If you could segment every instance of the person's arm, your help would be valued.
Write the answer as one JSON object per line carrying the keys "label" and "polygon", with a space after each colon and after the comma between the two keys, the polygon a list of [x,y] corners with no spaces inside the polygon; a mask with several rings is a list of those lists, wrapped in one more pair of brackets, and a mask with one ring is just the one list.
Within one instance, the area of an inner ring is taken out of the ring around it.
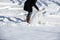
{"label": "person's arm", "polygon": [[36,5],[37,0],[31,0],[32,6],[34,6],[39,12],[39,9]]}
{"label": "person's arm", "polygon": [[33,5],[39,12],[39,8],[34,4]]}

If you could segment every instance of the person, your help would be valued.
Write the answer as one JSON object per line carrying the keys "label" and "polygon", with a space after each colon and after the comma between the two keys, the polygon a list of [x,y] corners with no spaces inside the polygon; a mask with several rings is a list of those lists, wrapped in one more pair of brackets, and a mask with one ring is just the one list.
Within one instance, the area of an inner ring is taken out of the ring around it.
{"label": "person", "polygon": [[28,14],[26,18],[27,23],[30,23],[30,19],[32,12],[32,8],[33,6],[39,11],[38,7],[36,5],[37,0],[26,0],[24,4],[24,10],[28,12]]}

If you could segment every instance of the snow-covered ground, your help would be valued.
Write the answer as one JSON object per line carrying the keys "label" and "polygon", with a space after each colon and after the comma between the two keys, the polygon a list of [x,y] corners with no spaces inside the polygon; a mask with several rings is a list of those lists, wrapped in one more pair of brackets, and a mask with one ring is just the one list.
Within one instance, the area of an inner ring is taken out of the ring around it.
{"label": "snow-covered ground", "polygon": [[23,5],[24,0],[19,0],[21,1],[23,2],[21,2],[21,4],[19,4],[19,2],[16,0],[17,1],[13,0],[0,0],[0,40],[60,40],[60,1],[58,0],[38,0],[37,2],[38,8],[39,6],[40,11],[37,11],[33,6],[33,13],[31,17],[30,24],[26,23],[26,19],[25,21],[27,13],[27,12],[23,10],[22,6],[23,8]]}
{"label": "snow-covered ground", "polygon": [[23,23],[19,24],[21,23],[16,24],[18,23],[14,24],[16,23],[0,23],[1,24],[0,27],[0,39],[5,40],[60,40],[60,26],[44,26],[46,25],[34,26],[29,24]]}

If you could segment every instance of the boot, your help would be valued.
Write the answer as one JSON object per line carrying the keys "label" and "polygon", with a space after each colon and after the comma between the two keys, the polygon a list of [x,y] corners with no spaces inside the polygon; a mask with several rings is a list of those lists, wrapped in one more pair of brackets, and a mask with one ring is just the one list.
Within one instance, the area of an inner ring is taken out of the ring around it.
{"label": "boot", "polygon": [[26,18],[27,23],[30,23],[31,12],[29,12]]}
{"label": "boot", "polygon": [[28,15],[26,18],[27,23],[31,23],[28,21],[30,21],[30,17]]}

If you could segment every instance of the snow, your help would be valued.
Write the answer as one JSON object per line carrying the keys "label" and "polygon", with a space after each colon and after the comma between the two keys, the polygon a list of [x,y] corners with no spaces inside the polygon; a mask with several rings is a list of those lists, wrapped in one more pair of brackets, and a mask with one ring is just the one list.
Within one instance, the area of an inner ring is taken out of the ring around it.
{"label": "snow", "polygon": [[[27,12],[23,10],[22,6],[23,8],[23,4],[24,0],[23,1],[21,0],[22,4],[20,5],[16,5],[20,3],[16,0],[17,1],[13,0],[12,1],[8,0],[0,0],[0,40],[60,40],[60,5],[57,4],[59,4],[59,0],[40,0],[36,1],[41,3],[38,4],[37,2],[37,4],[40,10],[38,12],[33,6],[33,13],[31,17],[30,24],[26,23],[26,19],[25,21],[27,13]],[[11,2],[14,1],[14,3]]]}
{"label": "snow", "polygon": [[33,26],[29,24],[29,25],[26,23],[20,23],[22,24],[18,23],[20,24],[10,23],[5,23],[1,25],[0,26],[0,30],[2,37],[1,35],[1,39],[10,40],[59,40],[60,38],[59,39],[60,33],[59,29],[60,31],[60,27],[58,26],[46,26],[42,25],[38,26]]}

